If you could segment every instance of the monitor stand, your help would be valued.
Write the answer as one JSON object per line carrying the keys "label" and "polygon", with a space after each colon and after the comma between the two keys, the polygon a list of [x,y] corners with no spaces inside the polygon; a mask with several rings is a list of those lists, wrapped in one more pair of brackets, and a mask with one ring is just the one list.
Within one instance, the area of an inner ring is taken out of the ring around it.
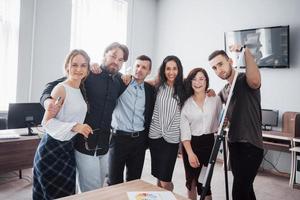
{"label": "monitor stand", "polygon": [[272,126],[268,125],[262,125],[262,130],[265,131],[272,131]]}
{"label": "monitor stand", "polygon": [[31,128],[30,124],[27,125],[28,133],[26,134],[21,134],[21,136],[30,136],[39,135],[36,133],[34,133],[32,127]]}

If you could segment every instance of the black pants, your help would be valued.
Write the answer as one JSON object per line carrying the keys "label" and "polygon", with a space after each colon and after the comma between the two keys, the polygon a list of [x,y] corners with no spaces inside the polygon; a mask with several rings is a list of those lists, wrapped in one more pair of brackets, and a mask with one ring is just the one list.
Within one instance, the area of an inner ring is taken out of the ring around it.
{"label": "black pants", "polygon": [[[196,168],[191,167],[190,163],[189,162],[187,153],[184,146],[182,150],[184,166],[185,170],[186,181],[186,185],[187,189],[191,191],[192,182],[195,181],[197,188],[198,195],[201,195],[203,190],[203,184],[198,182],[198,178],[202,169],[203,165],[207,167],[214,143],[214,135],[213,133],[211,134],[206,134],[199,136],[192,136],[191,141],[192,150],[196,155],[197,156],[200,163],[200,167]],[[211,188],[209,184],[208,190],[206,195],[211,195]]]}
{"label": "black pants", "polygon": [[233,181],[232,194],[233,200],[256,200],[256,199],[253,187],[253,183],[259,167],[262,161],[263,157],[263,150],[249,143],[236,142],[234,143],[229,143],[230,161],[231,166],[233,175]]}
{"label": "black pants", "polygon": [[148,145],[148,135],[142,132],[138,137],[133,137],[129,135],[114,134],[111,141],[109,153],[109,172],[108,185],[112,185],[124,182],[123,177],[124,177],[123,172],[126,165],[126,181],[134,180],[136,179],[140,179],[142,173],[145,155],[145,151]]}

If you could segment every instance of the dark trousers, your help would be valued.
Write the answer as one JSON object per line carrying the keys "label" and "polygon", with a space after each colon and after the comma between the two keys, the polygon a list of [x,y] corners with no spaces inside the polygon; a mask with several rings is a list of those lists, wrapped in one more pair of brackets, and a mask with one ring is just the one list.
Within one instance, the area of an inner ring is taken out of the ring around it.
{"label": "dark trousers", "polygon": [[233,175],[233,181],[232,194],[233,200],[256,200],[256,199],[253,187],[253,183],[259,167],[262,161],[263,157],[263,150],[249,143],[236,142],[234,143],[229,143],[230,161],[231,166]]}
{"label": "dark trousers", "polygon": [[145,155],[145,151],[148,145],[148,135],[142,132],[141,132],[138,137],[133,137],[129,135],[115,134],[112,137],[109,153],[109,170],[108,185],[112,185],[124,182],[123,177],[124,177],[123,173],[126,165],[126,181],[132,181],[130,180],[140,179],[142,173]]}

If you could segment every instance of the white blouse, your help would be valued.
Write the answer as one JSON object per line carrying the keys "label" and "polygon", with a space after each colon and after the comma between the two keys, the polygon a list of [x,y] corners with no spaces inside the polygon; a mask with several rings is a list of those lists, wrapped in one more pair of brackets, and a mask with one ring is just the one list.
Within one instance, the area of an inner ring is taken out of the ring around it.
{"label": "white blouse", "polygon": [[71,131],[74,125],[78,123],[83,123],[86,115],[87,109],[87,105],[81,93],[80,89],[73,88],[66,84],[61,83],[65,89],[66,94],[64,102],[55,118],[50,119],[46,124],[42,122],[43,127],[48,134],[52,137],[60,141],[67,141],[71,139],[76,133]]}
{"label": "white blouse", "polygon": [[222,109],[222,105],[219,95],[214,97],[206,97],[204,103],[203,110],[197,104],[191,96],[185,103],[182,109],[181,114],[180,129],[181,127],[181,141],[191,140],[191,136],[199,136],[205,134],[213,133],[218,131],[219,122],[220,114]]}

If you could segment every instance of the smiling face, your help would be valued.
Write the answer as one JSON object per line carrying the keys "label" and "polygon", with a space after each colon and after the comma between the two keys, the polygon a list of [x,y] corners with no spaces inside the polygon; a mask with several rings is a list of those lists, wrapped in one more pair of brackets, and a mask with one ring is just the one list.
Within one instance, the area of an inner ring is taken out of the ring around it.
{"label": "smiling face", "polygon": [[205,75],[201,72],[198,72],[192,80],[191,85],[192,85],[192,89],[193,89],[195,93],[206,92],[207,87],[207,83]]}
{"label": "smiling face", "polygon": [[175,82],[175,80],[178,74],[178,69],[177,65],[175,61],[171,60],[172,61],[168,61],[166,64],[164,75],[165,75],[168,85],[172,86]]}
{"label": "smiling face", "polygon": [[124,54],[123,50],[119,48],[114,48],[116,49],[109,50],[106,54],[105,52],[104,59],[104,64],[109,72],[113,74],[117,73],[121,68],[124,62]]}
{"label": "smiling face", "polygon": [[212,68],[216,74],[218,76],[222,79],[225,80],[229,79],[230,76],[231,78],[232,72],[232,59],[228,58],[227,60],[223,55],[217,55],[217,56],[210,60],[209,63]]}
{"label": "smiling face", "polygon": [[79,54],[78,54],[72,58],[68,64],[66,70],[69,78],[73,80],[81,80],[85,78],[88,74],[88,70],[89,65],[88,62],[83,55]]}

